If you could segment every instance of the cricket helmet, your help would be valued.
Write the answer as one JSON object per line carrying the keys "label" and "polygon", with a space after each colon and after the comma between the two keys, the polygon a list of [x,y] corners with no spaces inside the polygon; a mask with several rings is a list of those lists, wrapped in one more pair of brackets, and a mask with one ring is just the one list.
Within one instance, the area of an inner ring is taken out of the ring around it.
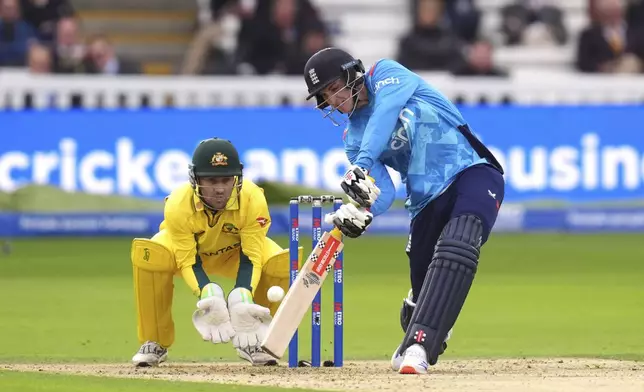
{"label": "cricket helmet", "polygon": [[350,54],[345,51],[338,48],[331,47],[320,50],[310,57],[305,66],[304,72],[304,76],[308,89],[309,94],[306,99],[317,98],[317,109],[325,109],[328,105],[321,93],[328,86],[337,80],[344,78],[347,87],[354,89],[362,82],[362,76],[365,72],[364,65],[360,59],[356,59]]}
{"label": "cricket helmet", "polygon": [[230,141],[218,138],[210,138],[200,142],[193,154],[190,169],[191,173],[196,177],[215,177],[238,176],[242,176],[243,167],[236,149]]}
{"label": "cricket helmet", "polygon": [[200,189],[199,178],[208,177],[236,177],[235,187],[237,190],[237,195],[232,194],[231,198],[236,197],[241,189],[243,177],[243,165],[240,161],[238,151],[229,140],[214,137],[201,141],[196,148],[193,154],[191,163],[189,166],[189,172],[190,182],[198,197],[207,207],[212,208],[204,200]]}

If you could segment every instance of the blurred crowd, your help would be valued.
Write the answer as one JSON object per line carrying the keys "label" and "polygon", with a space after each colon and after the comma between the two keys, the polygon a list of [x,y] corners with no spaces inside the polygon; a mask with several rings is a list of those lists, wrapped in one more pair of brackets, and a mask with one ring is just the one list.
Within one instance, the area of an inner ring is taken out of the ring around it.
{"label": "blurred crowd", "polygon": [[[457,75],[480,76],[503,76],[507,72],[495,66],[493,60],[494,46],[490,40],[480,35],[481,14],[473,0],[415,0],[413,12],[415,22],[412,30],[400,41],[398,60],[410,68],[421,70],[449,70]],[[576,68],[583,72],[617,72],[636,73],[644,71],[644,2],[639,0],[626,3],[622,0],[588,0],[588,8],[590,25],[583,29],[576,43]],[[497,43],[508,46],[561,46],[569,43],[570,34],[564,22],[564,14],[555,1],[537,0],[515,0],[502,8]]]}
{"label": "blurred crowd", "polygon": [[[571,45],[576,47],[575,67],[578,71],[596,73],[635,73],[644,71],[644,0],[587,0],[589,25],[578,35],[569,32],[560,2],[552,0],[509,0],[500,10],[500,22],[493,33],[482,31],[482,13],[475,0],[406,0],[411,2],[411,29],[399,39],[396,59],[409,68],[419,71],[445,71],[464,76],[506,76],[509,71],[495,64],[495,51],[500,46],[555,46]],[[202,24],[190,45],[179,73],[188,74],[223,75],[270,74],[300,75],[308,57],[320,49],[333,44],[333,33],[325,22],[314,0],[209,0],[208,22]],[[82,37],[80,23],[69,0],[0,0],[0,66],[25,66],[35,73],[92,73],[119,74],[140,72],[140,66],[118,57],[108,37],[101,35]],[[227,50],[222,47],[223,17],[232,15],[239,21],[235,49]]]}
{"label": "blurred crowd", "polygon": [[[262,1],[230,0],[210,0],[210,11],[211,19],[197,36],[188,53],[183,69],[184,74],[275,74],[298,75],[302,73],[307,59],[317,51],[330,45],[329,33],[318,9],[311,0],[266,0]],[[221,34],[220,20],[227,14],[233,14],[239,19],[240,25],[236,38],[237,46],[231,53],[227,53],[218,45]]]}
{"label": "blurred crowd", "polygon": [[83,37],[81,33],[81,24],[72,5],[69,0],[0,0],[0,67],[25,67],[35,74],[51,73],[70,74],[74,73],[89,74],[134,74],[139,73],[138,65],[117,57],[109,37],[99,34]]}
{"label": "blurred crowd", "polygon": [[[409,68],[419,71],[446,71],[463,76],[506,76],[508,72],[494,63],[494,49],[499,46],[561,46],[571,44],[576,46],[575,68],[582,72],[604,73],[617,72],[635,73],[644,71],[644,0],[588,0],[588,17],[590,23],[573,43],[565,21],[565,15],[556,0],[509,0],[500,11],[501,18],[495,34],[483,35],[481,25],[482,14],[474,0],[410,0],[412,28],[398,43],[397,60]],[[210,45],[208,50],[193,50],[203,56],[194,56],[184,69],[184,73],[216,74],[220,73],[243,74],[249,73],[264,74],[300,74],[306,58],[316,51],[332,43],[329,32],[314,4],[309,0],[270,0],[257,2],[241,0],[211,0],[212,21],[202,31],[204,45]],[[233,54],[228,56],[216,46],[220,18],[227,13],[234,13],[242,23],[237,37],[238,45]]]}

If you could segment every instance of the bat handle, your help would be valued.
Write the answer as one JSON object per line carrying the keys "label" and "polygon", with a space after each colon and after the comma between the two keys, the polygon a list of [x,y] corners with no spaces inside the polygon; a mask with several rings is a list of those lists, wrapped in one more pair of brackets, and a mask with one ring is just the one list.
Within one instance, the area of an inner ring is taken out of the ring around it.
{"label": "bat handle", "polygon": [[342,241],[342,232],[336,227],[335,227],[331,230],[330,234],[331,236],[339,241]]}

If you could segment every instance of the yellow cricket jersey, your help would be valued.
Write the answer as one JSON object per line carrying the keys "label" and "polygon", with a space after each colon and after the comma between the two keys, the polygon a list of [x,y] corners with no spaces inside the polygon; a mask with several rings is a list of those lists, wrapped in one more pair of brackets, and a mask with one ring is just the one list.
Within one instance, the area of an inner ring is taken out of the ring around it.
{"label": "yellow cricket jersey", "polygon": [[244,287],[252,291],[257,287],[262,271],[265,241],[271,222],[267,203],[262,189],[249,180],[244,180],[237,202],[225,210],[214,212],[206,210],[188,182],[172,192],[166,199],[164,211],[164,220],[159,228],[169,233],[176,262],[183,277],[196,295],[200,294],[201,288],[210,281],[202,268],[202,260],[224,257],[239,247],[239,265],[236,270],[236,287]]}

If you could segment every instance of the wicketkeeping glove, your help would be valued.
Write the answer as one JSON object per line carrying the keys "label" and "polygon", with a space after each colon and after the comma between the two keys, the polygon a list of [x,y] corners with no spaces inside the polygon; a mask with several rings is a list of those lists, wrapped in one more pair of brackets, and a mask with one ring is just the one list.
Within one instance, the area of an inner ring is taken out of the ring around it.
{"label": "wicketkeeping glove", "polygon": [[204,340],[214,343],[225,343],[229,342],[235,333],[230,321],[230,318],[224,295],[223,289],[214,283],[210,283],[202,289],[201,299],[197,303],[197,310],[193,313],[192,320],[195,327]]}
{"label": "wicketkeeping glove", "polygon": [[269,325],[272,319],[268,308],[253,303],[251,292],[244,288],[236,288],[229,293],[228,300],[228,304],[230,311],[231,322],[235,332],[233,343],[234,347],[244,350],[251,348],[259,347],[266,334]]}
{"label": "wicketkeeping glove", "polygon": [[349,198],[357,204],[365,208],[370,208],[379,196],[380,190],[374,183],[372,179],[368,176],[368,172],[364,169],[354,165],[352,165],[343,177],[341,184],[343,191],[347,194]]}
{"label": "wicketkeeping glove", "polygon": [[331,223],[341,231],[345,236],[352,238],[356,238],[363,234],[371,223],[373,219],[373,214],[361,207],[357,208],[354,204],[348,203],[349,204],[344,204],[333,213],[326,214],[325,219],[326,223]]}

